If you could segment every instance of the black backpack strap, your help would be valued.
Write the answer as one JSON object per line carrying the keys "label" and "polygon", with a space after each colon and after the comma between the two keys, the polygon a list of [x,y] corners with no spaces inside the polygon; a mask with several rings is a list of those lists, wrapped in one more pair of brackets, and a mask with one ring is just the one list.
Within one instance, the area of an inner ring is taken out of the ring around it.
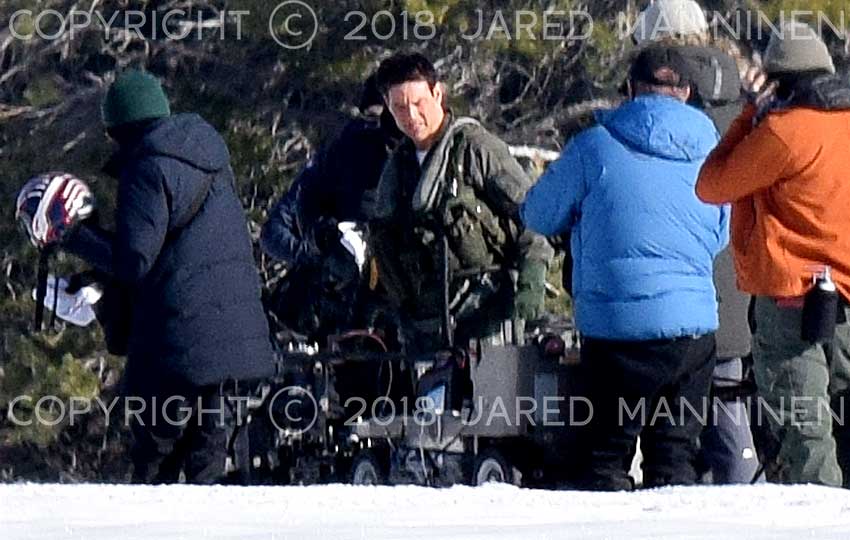
{"label": "black backpack strap", "polygon": [[723,69],[719,61],[716,56],[711,56],[710,61],[715,74],[714,79],[714,84],[709,101],[711,102],[715,102],[721,99],[724,82]]}
{"label": "black backpack strap", "polygon": [[210,190],[215,177],[215,173],[210,173],[205,176],[200,190],[190,206],[189,211],[178,220],[173,223],[175,230],[181,229],[187,226],[194,218],[204,203]]}

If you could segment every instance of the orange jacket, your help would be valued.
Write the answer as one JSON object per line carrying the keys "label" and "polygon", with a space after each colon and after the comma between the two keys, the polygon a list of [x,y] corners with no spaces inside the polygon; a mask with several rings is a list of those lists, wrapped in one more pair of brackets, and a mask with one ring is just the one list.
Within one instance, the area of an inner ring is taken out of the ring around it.
{"label": "orange jacket", "polygon": [[703,165],[696,188],[698,197],[709,204],[732,203],[731,240],[740,289],[755,295],[789,297],[805,294],[811,287],[813,267],[827,265],[833,268],[833,278],[844,298],[850,299],[850,111],[826,111],[799,107],[771,113],[753,129],[754,107],[745,109]]}

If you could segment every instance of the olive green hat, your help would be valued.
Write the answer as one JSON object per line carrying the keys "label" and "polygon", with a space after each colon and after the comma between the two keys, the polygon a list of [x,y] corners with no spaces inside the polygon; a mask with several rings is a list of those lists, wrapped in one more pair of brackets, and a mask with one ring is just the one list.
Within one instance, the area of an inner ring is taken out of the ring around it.
{"label": "olive green hat", "polygon": [[102,115],[105,126],[110,128],[149,119],[168,117],[171,113],[168,100],[159,81],[149,73],[137,70],[128,70],[120,75],[110,87],[107,92],[102,105]]}

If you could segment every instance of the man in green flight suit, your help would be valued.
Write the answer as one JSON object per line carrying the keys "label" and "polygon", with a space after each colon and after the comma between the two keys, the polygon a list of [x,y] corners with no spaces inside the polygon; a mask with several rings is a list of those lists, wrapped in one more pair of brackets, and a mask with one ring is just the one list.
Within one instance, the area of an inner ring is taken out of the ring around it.
{"label": "man in green flight suit", "polygon": [[379,88],[391,113],[406,138],[386,164],[378,185],[364,203],[364,211],[370,219],[370,246],[378,267],[379,282],[408,324],[402,324],[411,350],[424,350],[447,343],[448,328],[441,327],[443,305],[448,304],[456,344],[464,347],[469,339],[490,337],[500,333],[503,320],[534,320],[542,314],[546,272],[554,252],[545,238],[522,228],[517,210],[532,182],[511,155],[506,144],[471,118],[456,117],[444,107],[445,86],[439,81],[434,66],[422,54],[415,54],[397,54],[382,62],[377,73]]}

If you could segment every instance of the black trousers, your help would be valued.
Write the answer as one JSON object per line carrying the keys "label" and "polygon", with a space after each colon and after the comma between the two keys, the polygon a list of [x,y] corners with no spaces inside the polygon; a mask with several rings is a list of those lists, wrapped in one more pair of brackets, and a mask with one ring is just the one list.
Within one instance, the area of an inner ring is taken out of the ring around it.
{"label": "black trousers", "polygon": [[578,481],[580,488],[596,490],[626,490],[634,488],[628,473],[639,435],[643,454],[644,487],[695,484],[697,476],[694,466],[698,438],[711,409],[709,393],[716,352],[714,334],[704,336],[652,341],[612,341],[585,338],[581,353],[587,396],[593,406],[593,417],[584,432],[585,444]]}
{"label": "black trousers", "polygon": [[[245,483],[239,474],[248,474],[247,419],[248,414],[245,388],[230,382],[217,386],[204,387],[187,395],[144,397],[145,413],[130,417],[133,440],[131,455],[133,466],[133,479],[135,483],[155,484],[176,483],[183,471],[187,484]],[[229,475],[228,459],[237,473]],[[141,403],[143,398],[135,397],[136,402]]]}

